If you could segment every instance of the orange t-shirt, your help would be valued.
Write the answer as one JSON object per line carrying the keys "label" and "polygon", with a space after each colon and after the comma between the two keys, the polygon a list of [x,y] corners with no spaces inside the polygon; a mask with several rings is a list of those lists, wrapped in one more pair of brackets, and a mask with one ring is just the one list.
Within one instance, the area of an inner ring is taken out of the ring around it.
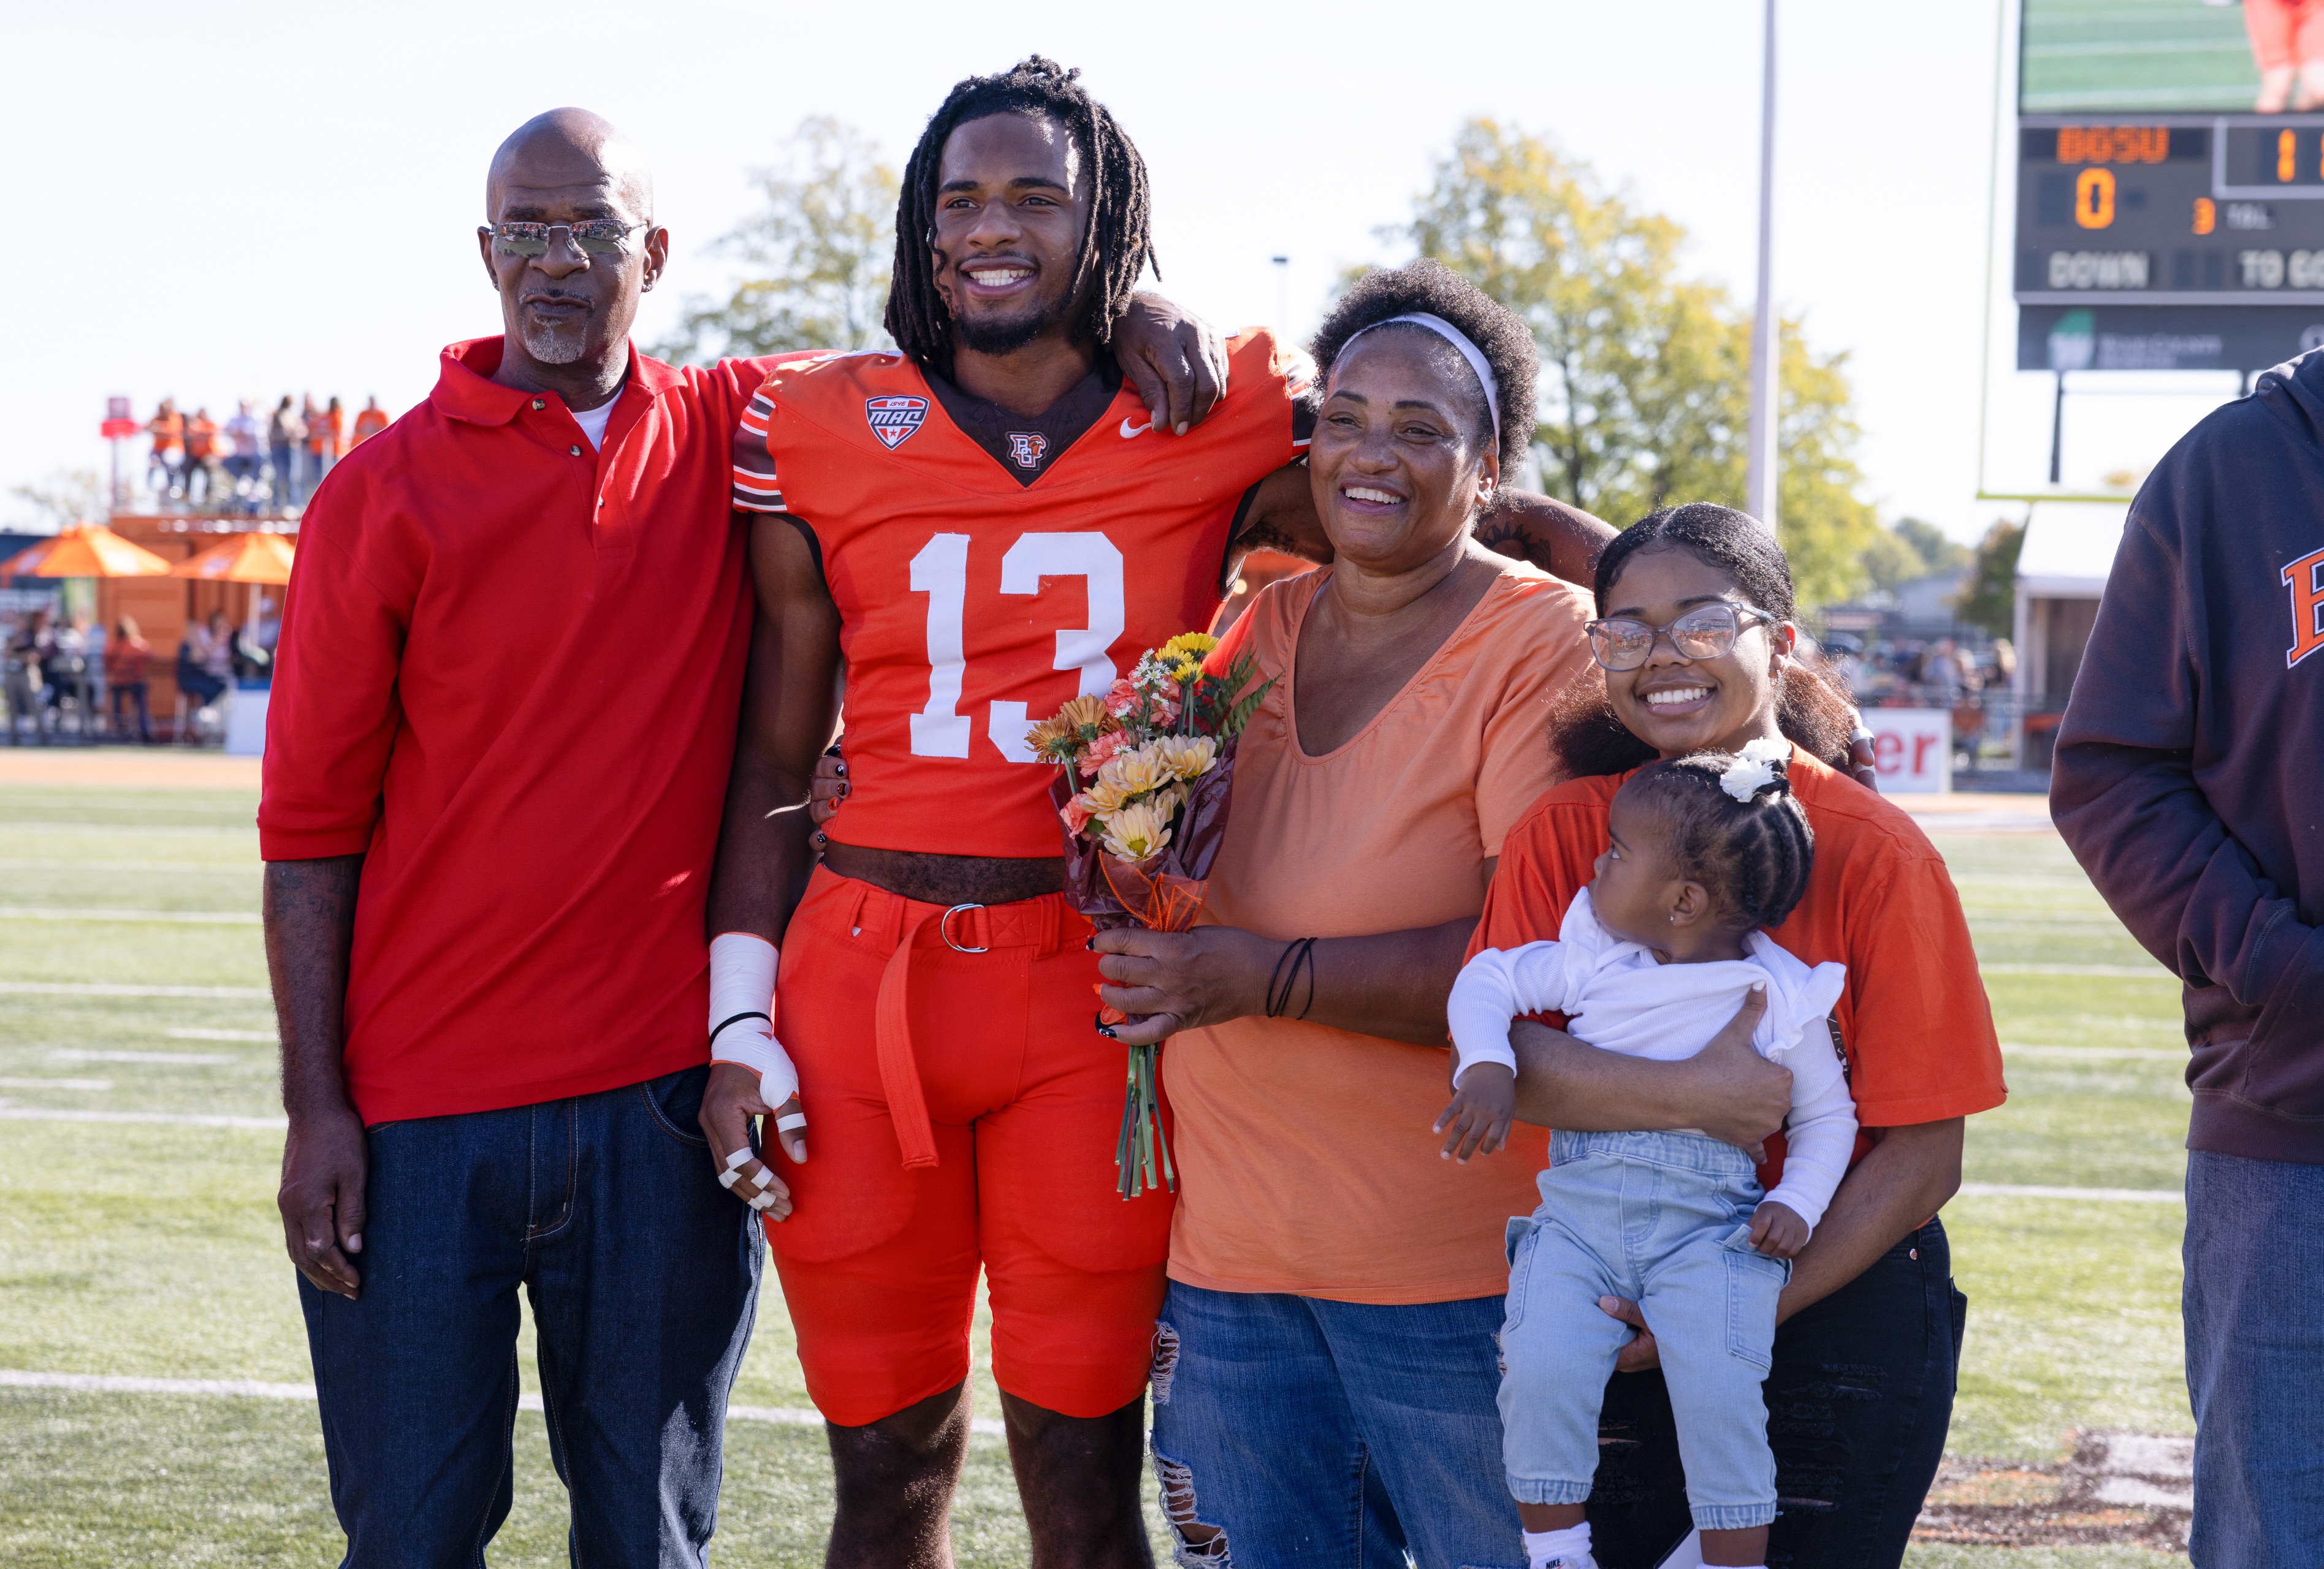
{"label": "orange t-shirt", "polygon": [[[1326,573],[1308,573],[1268,585],[1211,658],[1216,667],[1248,648],[1261,677],[1277,678],[1239,742],[1228,829],[1210,883],[1207,919],[1278,940],[1383,933],[1474,918],[1484,899],[1487,867],[1508,830],[1555,776],[1545,728],[1551,701],[1585,665],[1586,594],[1527,565],[1512,563],[1420,672],[1351,741],[1325,756],[1308,757],[1297,743],[1292,663],[1301,625]],[[1175,1035],[1160,1054],[1180,1180],[1168,1273],[1182,1283],[1231,1292],[1282,1292],[1389,1306],[1498,1296],[1506,1289],[1505,1221],[1536,1207],[1532,1179],[1545,1161],[1545,1133],[1520,1127],[1508,1150],[1461,1165],[1443,1160],[1429,1124],[1450,1098],[1447,1051],[1285,1018],[1248,1017]]]}
{"label": "orange t-shirt", "polygon": [[[2006,1098],[2000,1051],[1965,917],[1942,858],[1910,816],[1890,802],[1795,748],[1789,776],[1815,834],[1808,894],[1771,938],[1808,965],[1834,960],[1847,966],[1847,985],[1834,1011],[1860,1126],[1883,1127],[1942,1121],[1992,1108]],[[1608,843],[1608,807],[1628,775],[1572,780],[1547,793],[1510,832],[1471,951],[1555,938],[1567,906],[1592,876],[1592,863]],[[1782,1157],[1778,1134],[1761,1179],[1770,1187],[1779,1179]],[[1859,1136],[1857,1158],[1870,1146]]]}

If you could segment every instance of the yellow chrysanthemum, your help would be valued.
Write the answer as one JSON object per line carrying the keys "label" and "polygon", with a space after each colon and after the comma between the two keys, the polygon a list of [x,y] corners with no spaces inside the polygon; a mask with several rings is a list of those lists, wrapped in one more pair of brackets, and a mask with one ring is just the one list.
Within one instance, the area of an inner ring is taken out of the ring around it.
{"label": "yellow chrysanthemum", "polygon": [[1100,817],[1122,808],[1130,799],[1130,794],[1115,788],[1102,778],[1082,792],[1079,797],[1092,815]]}
{"label": "yellow chrysanthemum", "polygon": [[1160,852],[1170,842],[1169,812],[1155,802],[1141,802],[1122,808],[1105,817],[1104,849],[1124,860],[1142,861]]}
{"label": "yellow chrysanthemum", "polygon": [[1098,786],[1109,786],[1125,800],[1147,794],[1170,782],[1176,774],[1157,754],[1155,742],[1133,749],[1122,752],[1107,760],[1098,774]]}
{"label": "yellow chrysanthemum", "polygon": [[1216,765],[1218,742],[1210,737],[1164,737],[1150,745],[1157,757],[1177,780],[1189,781],[1201,777]]}
{"label": "yellow chrysanthemum", "polygon": [[1173,638],[1157,651],[1158,656],[1165,661],[1185,662],[1190,660],[1198,662],[1217,647],[1220,639],[1203,632],[1185,632]]}

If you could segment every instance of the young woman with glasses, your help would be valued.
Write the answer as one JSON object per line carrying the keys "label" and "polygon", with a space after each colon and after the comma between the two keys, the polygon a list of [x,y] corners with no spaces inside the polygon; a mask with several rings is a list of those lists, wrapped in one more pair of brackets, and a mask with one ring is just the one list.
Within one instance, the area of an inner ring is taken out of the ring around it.
{"label": "young woman with glasses", "polygon": [[[1509,830],[1471,951],[1553,938],[1608,840],[1609,806],[1626,777],[1647,760],[1790,741],[1789,781],[1812,827],[1816,849],[1805,897],[1769,936],[1804,963],[1842,962],[1848,979],[1831,1024],[1862,1126],[1850,1167],[1783,1292],[1765,1393],[1781,1505],[1767,1546],[1770,1561],[1808,1566],[1896,1565],[1941,1458],[1950,1413],[1967,1299],[1953,1287],[1940,1208],[1960,1185],[1964,1118],[2004,1099],[1999,1051],[1960,901],[1939,855],[1907,815],[1847,775],[1853,715],[1842,695],[1794,659],[1794,591],[1783,551],[1761,524],[1733,509],[1698,503],[1655,513],[1617,537],[1600,558],[1590,638],[1598,676],[1569,691],[1551,729],[1568,776]],[[1652,1335],[1636,1305],[1607,1298],[1600,1308],[1639,1328],[1607,1391],[1590,1520],[1595,1561],[1609,1569],[1654,1564],[1691,1528],[1674,1421]],[[1700,1064],[1621,1060],[1535,1022],[1514,1027],[1519,1119],[1576,1132],[1705,1125],[1673,1096],[1700,1078]],[[1761,1180],[1777,1181],[1784,1144],[1768,1124]]]}

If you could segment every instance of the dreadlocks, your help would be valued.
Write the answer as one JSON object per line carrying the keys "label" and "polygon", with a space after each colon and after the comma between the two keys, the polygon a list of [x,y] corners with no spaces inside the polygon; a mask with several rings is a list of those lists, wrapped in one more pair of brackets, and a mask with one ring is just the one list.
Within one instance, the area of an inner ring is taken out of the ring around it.
{"label": "dreadlocks", "polygon": [[1007,113],[1051,117],[1068,130],[1090,181],[1090,212],[1068,299],[1095,279],[1074,336],[1102,346],[1110,342],[1112,324],[1126,310],[1139,272],[1153,262],[1148,179],[1141,156],[1110,113],[1078,83],[1079,73],[1035,54],[998,76],[973,77],[957,84],[928,123],[911,155],[901,183],[896,225],[897,250],[884,326],[903,353],[917,362],[948,371],[952,355],[950,316],[936,288],[933,242],[941,160],[952,131],[973,120]]}

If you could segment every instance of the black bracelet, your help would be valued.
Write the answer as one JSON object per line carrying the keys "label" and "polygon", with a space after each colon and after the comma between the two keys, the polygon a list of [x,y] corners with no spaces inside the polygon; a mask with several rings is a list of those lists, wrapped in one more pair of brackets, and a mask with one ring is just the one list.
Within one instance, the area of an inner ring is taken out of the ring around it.
{"label": "black bracelet", "polygon": [[764,1012],[745,1012],[734,1015],[722,1022],[710,1032],[709,1041],[711,1047],[715,1048],[715,1042],[723,1031],[733,1024],[747,1019],[757,1019],[765,1020],[771,1025],[771,1016]]}
{"label": "black bracelet", "polygon": [[1302,967],[1305,966],[1308,986],[1306,1002],[1298,1016],[1304,1019],[1314,1000],[1314,986],[1312,951],[1317,938],[1310,937],[1289,942],[1277,960],[1267,988],[1265,1010],[1268,1018],[1280,1018],[1287,1007],[1289,999],[1296,988]]}

